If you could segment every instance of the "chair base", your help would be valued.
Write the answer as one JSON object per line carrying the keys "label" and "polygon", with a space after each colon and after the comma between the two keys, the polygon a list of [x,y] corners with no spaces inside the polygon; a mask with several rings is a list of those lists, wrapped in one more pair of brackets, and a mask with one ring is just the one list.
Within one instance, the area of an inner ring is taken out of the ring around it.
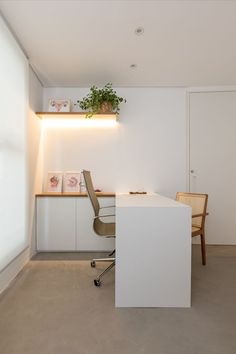
{"label": "chair base", "polygon": [[101,285],[101,278],[109,271],[115,266],[115,260],[114,260],[95,280],[94,278],[94,285],[98,287],[102,286]]}
{"label": "chair base", "polygon": [[116,252],[115,251],[114,249],[109,255],[109,258],[105,258],[93,259],[91,262],[91,267],[95,268],[97,262],[111,262],[111,264],[95,279],[94,280],[94,285],[98,287],[102,286],[101,285],[101,278],[109,271],[115,266],[115,258],[110,257],[112,255]]}

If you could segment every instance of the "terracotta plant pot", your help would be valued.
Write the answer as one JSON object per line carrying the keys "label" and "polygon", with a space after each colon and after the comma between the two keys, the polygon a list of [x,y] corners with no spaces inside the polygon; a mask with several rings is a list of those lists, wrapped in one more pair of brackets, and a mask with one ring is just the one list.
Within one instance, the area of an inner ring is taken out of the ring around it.
{"label": "terracotta plant pot", "polygon": [[113,112],[112,108],[112,104],[109,102],[105,101],[101,104],[100,108],[99,113],[111,113]]}

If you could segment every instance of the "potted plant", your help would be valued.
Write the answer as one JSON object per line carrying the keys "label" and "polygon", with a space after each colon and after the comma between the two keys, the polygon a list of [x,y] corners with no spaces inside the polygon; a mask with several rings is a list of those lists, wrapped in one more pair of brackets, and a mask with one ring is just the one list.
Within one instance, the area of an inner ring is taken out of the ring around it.
{"label": "potted plant", "polygon": [[119,106],[121,102],[126,102],[126,99],[118,96],[116,92],[112,87],[112,83],[107,83],[103,88],[99,88],[95,86],[92,86],[88,95],[81,100],[78,100],[77,103],[81,109],[87,111],[86,118],[90,118],[94,115],[98,113],[114,113],[118,114],[120,110]]}

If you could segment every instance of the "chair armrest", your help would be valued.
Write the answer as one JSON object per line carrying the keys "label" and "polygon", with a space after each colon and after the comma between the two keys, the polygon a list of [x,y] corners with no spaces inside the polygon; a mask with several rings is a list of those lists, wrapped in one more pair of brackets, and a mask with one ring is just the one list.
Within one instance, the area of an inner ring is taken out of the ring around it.
{"label": "chair armrest", "polygon": [[112,206],[108,206],[100,207],[100,209],[111,208],[116,206],[114,205],[110,205]]}
{"label": "chair armrest", "polygon": [[115,216],[115,214],[108,214],[104,215],[99,215],[94,217],[94,219],[100,218],[107,217]]}
{"label": "chair armrest", "polygon": [[199,213],[201,214],[196,214],[192,215],[192,218],[201,217],[202,216],[206,216],[210,214],[208,213]]}

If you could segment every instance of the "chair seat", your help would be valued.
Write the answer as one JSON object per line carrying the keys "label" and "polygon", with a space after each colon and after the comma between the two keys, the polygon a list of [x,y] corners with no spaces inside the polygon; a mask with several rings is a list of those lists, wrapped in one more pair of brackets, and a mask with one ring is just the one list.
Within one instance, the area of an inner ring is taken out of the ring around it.
{"label": "chair seat", "polygon": [[115,236],[115,223],[113,222],[106,223],[102,221],[98,218],[94,220],[94,228],[96,233],[101,236]]}

